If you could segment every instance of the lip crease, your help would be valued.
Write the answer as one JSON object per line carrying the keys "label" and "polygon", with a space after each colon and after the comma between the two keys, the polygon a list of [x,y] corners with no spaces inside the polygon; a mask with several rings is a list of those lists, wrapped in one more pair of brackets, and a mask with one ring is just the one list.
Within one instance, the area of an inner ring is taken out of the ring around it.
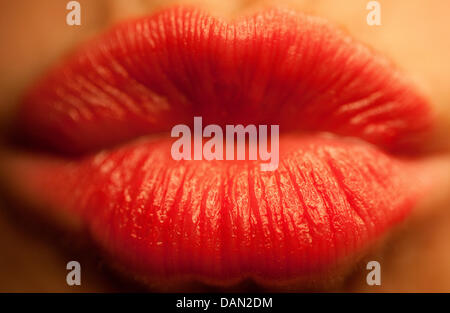
{"label": "lip crease", "polygon": [[[32,88],[19,108],[15,128],[19,137],[29,144],[41,147],[46,153],[22,153],[9,159],[5,171],[11,185],[16,186],[26,198],[60,213],[64,212],[80,220],[102,249],[125,270],[148,282],[196,280],[216,285],[229,285],[250,278],[267,285],[281,285],[330,271],[349,260],[404,219],[427,190],[419,181],[412,186],[409,179],[422,173],[421,161],[409,156],[423,145],[433,125],[431,110],[427,101],[399,70],[383,58],[322,19],[286,10],[270,10],[232,22],[221,21],[196,8],[174,7],[150,16],[123,23],[84,45],[57,65]],[[260,172],[258,161],[174,161],[170,156],[171,139],[167,133],[176,123],[190,124],[194,116],[202,116],[206,124],[280,124],[280,161],[277,171]]]}

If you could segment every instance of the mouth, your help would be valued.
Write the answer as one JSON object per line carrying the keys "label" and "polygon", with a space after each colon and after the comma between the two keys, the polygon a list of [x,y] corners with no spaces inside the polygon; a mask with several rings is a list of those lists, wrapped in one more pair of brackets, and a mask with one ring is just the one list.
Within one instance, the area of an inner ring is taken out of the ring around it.
{"label": "mouth", "polygon": [[[169,283],[195,280],[215,285],[232,285],[247,278],[265,285],[284,285],[330,273],[347,263],[405,218],[430,187],[423,179],[411,183],[411,177],[426,177],[422,159],[415,156],[426,143],[434,124],[429,103],[405,76],[384,58],[322,19],[284,10],[271,10],[231,22],[222,21],[198,9],[175,7],[150,16],[123,23],[84,45],[57,65],[32,88],[19,108],[14,127],[16,136],[28,146],[39,147],[38,151],[14,153],[3,170],[9,184],[32,202],[79,221],[99,245],[121,268],[147,282]],[[177,123],[191,124],[194,116],[201,116],[207,124],[280,124],[279,165],[274,172],[262,172],[258,161],[175,161],[170,154],[172,140],[167,132]]]}

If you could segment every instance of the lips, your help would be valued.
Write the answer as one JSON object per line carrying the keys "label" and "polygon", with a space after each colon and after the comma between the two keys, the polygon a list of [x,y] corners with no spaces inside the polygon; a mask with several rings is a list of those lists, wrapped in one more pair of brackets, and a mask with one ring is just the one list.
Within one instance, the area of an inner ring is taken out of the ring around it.
{"label": "lips", "polygon": [[[431,110],[426,100],[392,64],[321,19],[289,11],[273,10],[228,23],[196,9],[176,7],[151,16],[123,23],[83,46],[55,67],[32,88],[19,108],[15,128],[18,135],[29,144],[43,148],[47,153],[24,153],[10,158],[5,172],[10,183],[35,203],[80,220],[102,249],[125,270],[148,282],[196,280],[218,285],[231,284],[250,277],[264,284],[282,284],[329,271],[344,263],[405,218],[423,194],[426,186],[420,183],[410,184],[410,178],[421,174],[420,160],[413,160],[404,153],[420,149],[433,125]],[[257,161],[174,161],[170,155],[171,139],[167,133],[176,123],[192,124],[193,116],[202,116],[205,123],[226,124],[280,124],[280,165],[275,172],[261,172]]]}

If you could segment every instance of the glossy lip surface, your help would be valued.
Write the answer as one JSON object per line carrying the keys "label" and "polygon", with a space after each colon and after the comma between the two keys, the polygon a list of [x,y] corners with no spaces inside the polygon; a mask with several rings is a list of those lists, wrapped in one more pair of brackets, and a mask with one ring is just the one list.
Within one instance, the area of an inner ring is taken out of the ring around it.
{"label": "glossy lip surface", "polygon": [[[420,146],[432,124],[428,103],[392,65],[321,19],[287,11],[272,10],[228,24],[196,9],[179,7],[163,11],[155,15],[122,24],[84,46],[55,68],[31,90],[19,111],[17,126],[22,137],[64,155],[47,157],[23,156],[10,160],[7,171],[11,182],[19,187],[27,197],[56,210],[68,212],[79,218],[102,247],[127,270],[147,281],[173,281],[195,279],[214,284],[229,284],[250,277],[265,284],[281,284],[328,270],[359,251],[405,217],[425,188],[421,184],[410,185],[408,178],[420,172],[418,162],[387,155],[384,151],[413,150]],[[201,115],[206,123],[280,124],[280,166],[275,172],[261,173],[257,162],[201,161],[174,162],[170,157],[170,139],[165,135],[123,143],[139,136],[164,132],[179,123],[190,123],[194,115]],[[330,131],[338,136],[322,135]]]}

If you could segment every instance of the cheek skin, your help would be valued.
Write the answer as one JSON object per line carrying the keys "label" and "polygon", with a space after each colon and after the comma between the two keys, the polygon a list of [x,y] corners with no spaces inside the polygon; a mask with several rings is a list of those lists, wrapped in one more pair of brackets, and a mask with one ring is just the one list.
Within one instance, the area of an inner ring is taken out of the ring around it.
{"label": "cheek skin", "polygon": [[0,66],[2,73],[9,73],[5,75],[0,75],[0,100],[2,104],[0,108],[0,130],[4,130],[14,111],[15,106],[20,99],[25,89],[49,66],[75,45],[101,29],[106,24],[109,13],[105,4],[106,0],[92,1],[80,1],[83,11],[83,23],[81,27],[70,27],[64,22],[67,11],[65,7],[66,1],[50,0],[36,2],[18,1],[11,3],[1,2],[0,7],[0,45],[8,48],[0,50]]}
{"label": "cheek skin", "polygon": [[[439,123],[433,141],[429,144],[432,150],[448,150],[450,146],[447,136],[450,131],[450,95],[447,90],[450,83],[450,41],[444,40],[449,24],[447,13],[450,9],[450,2],[435,0],[425,2],[418,0],[380,1],[382,8],[382,27],[369,27],[365,22],[367,0],[313,1],[289,0],[267,1],[232,1],[210,0],[180,1],[122,0],[80,1],[85,14],[85,23],[79,28],[70,28],[64,24],[65,2],[49,0],[31,4],[16,3],[0,6],[1,46],[16,47],[0,51],[0,68],[9,75],[0,75],[0,99],[4,105],[0,108],[1,126],[5,125],[24,88],[50,64],[73,46],[116,21],[126,17],[153,11],[159,7],[177,3],[190,3],[206,9],[219,16],[231,17],[269,5],[287,6],[326,17],[341,25],[358,39],[371,45],[386,54],[412,75],[429,96],[434,106]],[[436,176],[442,187],[424,201],[409,222],[389,236],[388,240],[377,247],[356,267],[354,272],[335,291],[450,291],[450,254],[447,241],[450,236],[450,197],[445,191],[450,189],[450,160],[447,156],[431,161],[438,169]],[[33,235],[15,229],[1,211],[1,238],[9,238],[0,242],[8,256],[4,259],[20,259],[25,263],[17,264],[3,264],[1,276],[15,282],[17,291],[29,290],[72,291],[59,282],[59,277],[64,277],[67,258],[77,257],[72,253],[62,252],[54,242],[46,240],[36,240]],[[370,287],[365,284],[365,264],[371,260],[379,260],[382,267],[382,287]],[[93,283],[88,291],[113,291],[103,276],[110,275],[103,271],[99,274],[93,262],[87,262],[91,268],[87,270]],[[33,284],[38,289],[32,290],[29,275],[21,273],[24,267],[33,273]],[[6,290],[7,286],[0,286],[0,290]],[[13,271],[17,274],[4,273]]]}
{"label": "cheek skin", "polygon": [[[434,169],[432,179],[440,188],[434,190],[416,207],[411,216],[401,227],[397,228],[367,254],[355,267],[354,271],[338,289],[340,291],[365,292],[446,292],[450,290],[450,254],[448,248],[448,240],[450,236],[450,193],[450,157],[447,155],[430,158],[427,165]],[[367,263],[375,259],[381,263],[382,279],[381,286],[367,286],[366,281],[366,276],[368,272],[365,268]]]}

